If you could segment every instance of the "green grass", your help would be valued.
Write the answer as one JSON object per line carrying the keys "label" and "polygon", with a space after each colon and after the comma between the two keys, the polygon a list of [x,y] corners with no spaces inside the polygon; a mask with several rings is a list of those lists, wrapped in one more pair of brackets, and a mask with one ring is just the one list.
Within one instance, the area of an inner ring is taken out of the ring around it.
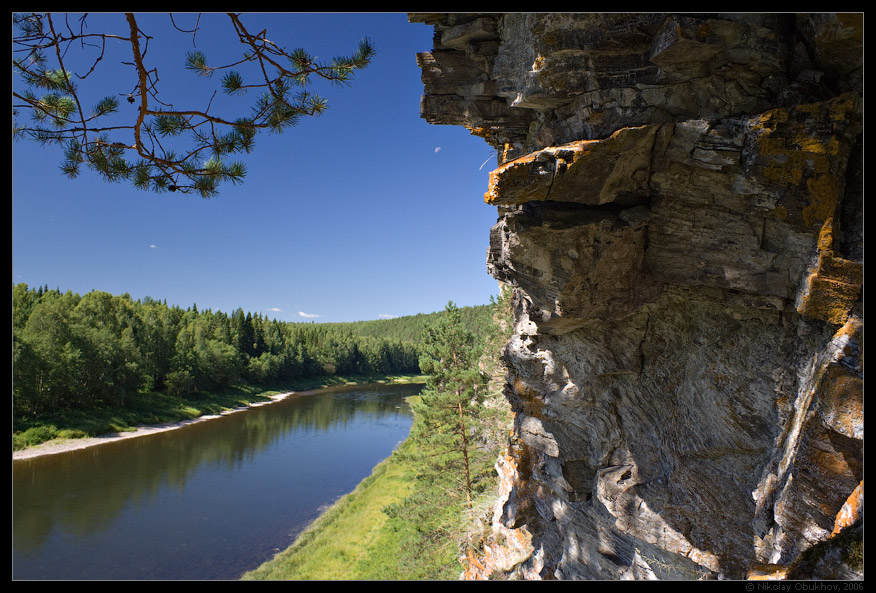
{"label": "green grass", "polygon": [[336,376],[305,379],[288,385],[266,386],[253,386],[241,385],[216,393],[204,393],[182,397],[177,397],[155,392],[145,393],[130,397],[125,406],[97,406],[82,410],[74,410],[33,418],[13,418],[13,450],[16,451],[54,440],[99,436],[110,433],[135,430],[139,426],[183,421],[240,407],[257,402],[266,401],[273,395],[287,391],[304,391],[338,385],[376,383],[425,383],[425,378],[418,376],[396,376],[370,375],[344,377]]}
{"label": "green grass", "polygon": [[[327,510],[296,538],[291,546],[257,568],[241,576],[242,580],[402,581],[407,580],[456,580],[463,569],[458,558],[458,541],[450,533],[463,534],[463,516],[455,514],[446,503],[446,493],[423,485],[416,479],[418,455],[412,454],[416,441],[409,438],[388,458],[376,466],[371,475]],[[437,522],[445,529],[441,542],[423,540],[415,522],[418,518],[405,512],[388,514],[383,510],[391,506],[409,504],[411,496],[423,504],[431,516],[442,516]]]}
{"label": "green grass", "polygon": [[244,575],[242,580],[398,580],[398,551],[401,542],[400,535],[385,513],[380,510],[390,503],[400,502],[411,492],[412,482],[408,465],[397,455],[393,455],[376,466],[371,475],[360,483],[354,491],[341,498],[302,533],[291,546],[258,568]]}

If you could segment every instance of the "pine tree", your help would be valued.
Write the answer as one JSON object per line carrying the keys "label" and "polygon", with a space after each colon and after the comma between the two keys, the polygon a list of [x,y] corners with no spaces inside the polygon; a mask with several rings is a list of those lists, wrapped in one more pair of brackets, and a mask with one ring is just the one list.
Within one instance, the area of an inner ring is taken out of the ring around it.
{"label": "pine tree", "polygon": [[425,330],[423,339],[425,352],[420,359],[421,370],[428,375],[427,385],[421,393],[421,399],[413,405],[418,425],[412,432],[412,437],[424,455],[419,478],[443,489],[448,497],[443,500],[456,502],[454,506],[470,514],[473,510],[473,502],[477,491],[488,471],[489,465],[480,453],[482,414],[486,411],[482,405],[488,379],[479,369],[478,364],[483,349],[473,333],[464,325],[460,309],[451,301],[445,308],[445,314]]}

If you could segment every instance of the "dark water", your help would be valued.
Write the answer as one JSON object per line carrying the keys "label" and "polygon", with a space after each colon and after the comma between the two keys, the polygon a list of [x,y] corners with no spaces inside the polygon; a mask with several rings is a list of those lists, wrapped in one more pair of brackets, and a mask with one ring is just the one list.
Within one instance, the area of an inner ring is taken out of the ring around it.
{"label": "dark water", "polygon": [[60,454],[13,462],[13,579],[236,579],[290,545],[297,534],[333,502],[353,488],[408,435],[412,417],[403,397],[419,392],[421,385],[336,387],[174,430]]}

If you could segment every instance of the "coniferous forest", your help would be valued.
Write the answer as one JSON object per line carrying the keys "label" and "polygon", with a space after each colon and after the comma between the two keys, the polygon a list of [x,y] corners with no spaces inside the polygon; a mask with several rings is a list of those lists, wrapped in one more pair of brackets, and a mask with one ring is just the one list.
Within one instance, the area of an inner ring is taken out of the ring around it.
{"label": "coniferous forest", "polygon": [[[277,385],[311,377],[418,374],[422,329],[440,313],[353,323],[296,323],[273,320],[238,309],[229,314],[193,306],[185,309],[149,298],[137,301],[126,294],[116,296],[97,290],[81,295],[19,284],[13,286],[13,412],[17,417],[49,414],[64,410],[85,410],[94,406],[124,406],[140,394],[154,391],[184,398],[200,392],[220,390],[236,384]],[[472,327],[489,325],[489,306],[465,308]]]}

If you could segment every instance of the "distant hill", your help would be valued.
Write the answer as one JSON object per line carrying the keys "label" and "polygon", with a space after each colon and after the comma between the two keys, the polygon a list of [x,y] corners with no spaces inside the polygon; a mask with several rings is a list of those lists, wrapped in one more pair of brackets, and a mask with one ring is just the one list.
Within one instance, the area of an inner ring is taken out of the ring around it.
{"label": "distant hill", "polygon": [[[424,313],[396,318],[349,322],[325,323],[321,324],[329,329],[342,333],[348,333],[353,336],[377,338],[419,344],[425,327],[435,322],[440,316],[445,315],[444,311],[429,313]],[[478,334],[482,333],[491,324],[492,309],[491,305],[480,305],[460,308],[467,326],[473,331]]]}

